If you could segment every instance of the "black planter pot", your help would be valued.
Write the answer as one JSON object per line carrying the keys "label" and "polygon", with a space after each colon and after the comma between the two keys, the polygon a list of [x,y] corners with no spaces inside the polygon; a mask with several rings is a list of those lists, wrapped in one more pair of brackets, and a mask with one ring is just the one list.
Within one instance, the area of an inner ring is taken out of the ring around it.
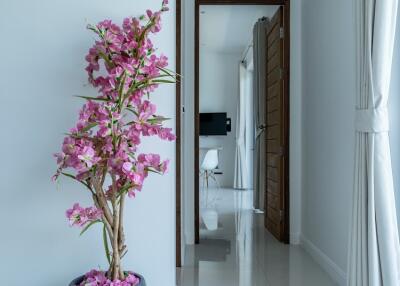
{"label": "black planter pot", "polygon": [[[81,276],[77,278],[72,281],[69,285],[70,286],[77,286],[84,280],[85,276]],[[140,282],[135,286],[146,286],[146,283],[144,277],[140,275],[135,273],[135,276],[139,278]]]}

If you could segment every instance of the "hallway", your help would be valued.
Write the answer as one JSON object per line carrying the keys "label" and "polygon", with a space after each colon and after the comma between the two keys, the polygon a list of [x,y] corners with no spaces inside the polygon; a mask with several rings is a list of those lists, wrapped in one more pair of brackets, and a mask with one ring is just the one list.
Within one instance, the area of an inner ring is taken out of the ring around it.
{"label": "hallway", "polygon": [[281,244],[264,229],[263,222],[263,214],[255,214],[251,208],[252,204],[252,191],[240,191],[229,189],[221,189],[217,195],[218,199],[216,204],[219,215],[219,226],[217,231],[208,231],[201,226],[200,236],[201,240],[199,245],[190,245],[185,248],[185,266],[177,270],[177,286],[319,286],[327,286],[336,285],[318,265],[301,247]]}

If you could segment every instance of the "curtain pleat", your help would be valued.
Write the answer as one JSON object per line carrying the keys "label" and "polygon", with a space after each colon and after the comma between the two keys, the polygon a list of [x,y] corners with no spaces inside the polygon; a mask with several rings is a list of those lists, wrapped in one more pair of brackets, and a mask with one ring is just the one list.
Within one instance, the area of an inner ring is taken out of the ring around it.
{"label": "curtain pleat", "polygon": [[397,8],[398,4],[397,0],[355,0],[356,5],[357,41],[357,74],[358,84],[356,100],[356,131],[354,183],[351,228],[350,234],[347,285],[352,286],[400,286],[400,249],[395,204],[388,131],[389,131],[387,106],[396,22]]}
{"label": "curtain pleat", "polygon": [[236,147],[235,160],[234,179],[234,183],[233,185],[235,189],[248,189],[248,183],[246,161],[246,147],[245,143],[246,121],[246,97],[249,94],[246,94],[247,88],[247,72],[242,62],[239,65],[239,97],[237,110],[236,129]]}
{"label": "curtain pleat", "polygon": [[254,26],[253,31],[253,61],[254,65],[253,80],[253,94],[254,98],[253,102],[254,106],[253,110],[254,114],[255,137],[253,159],[253,177],[254,192],[253,201],[254,208],[264,210],[264,200],[265,180],[266,174],[265,165],[265,133],[259,128],[265,124],[266,78],[266,29],[268,22],[268,18],[260,18]]}

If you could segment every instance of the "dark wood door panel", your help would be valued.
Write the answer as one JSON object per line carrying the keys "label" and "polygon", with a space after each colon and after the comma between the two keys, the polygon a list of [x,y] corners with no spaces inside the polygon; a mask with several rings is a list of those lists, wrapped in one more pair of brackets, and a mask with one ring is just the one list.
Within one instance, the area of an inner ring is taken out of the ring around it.
{"label": "dark wood door panel", "polygon": [[279,138],[277,139],[268,139],[267,142],[267,153],[278,154],[280,152],[281,148],[281,144]]}
{"label": "dark wood door panel", "polygon": [[280,240],[281,240],[280,237],[281,236],[280,231],[280,224],[273,220],[269,218],[267,218],[266,225],[266,227],[270,232],[272,234],[277,238]]}
{"label": "dark wood door panel", "polygon": [[270,207],[274,209],[279,211],[279,197],[273,193],[272,192],[268,192],[267,195],[267,201],[268,207]]}
{"label": "dark wood door panel", "polygon": [[279,126],[275,125],[276,126],[271,126],[266,129],[266,139],[271,139],[280,138],[281,134],[281,130],[280,130]]}
{"label": "dark wood door panel", "polygon": [[272,59],[271,58],[275,56],[279,56],[280,52],[281,45],[280,41],[276,41],[270,45],[272,46],[268,48],[267,57],[268,61]]}
{"label": "dark wood door panel", "polygon": [[273,156],[272,155],[271,153],[270,156],[267,156],[267,166],[274,167],[278,166],[279,163],[280,165],[281,157],[277,155]]}
{"label": "dark wood door panel", "polygon": [[270,208],[268,209],[269,215],[270,220],[276,223],[277,224],[279,224],[280,218],[279,210],[272,208]]}
{"label": "dark wood door panel", "polygon": [[275,97],[273,97],[267,101],[267,113],[280,110],[281,106],[280,98],[277,96]]}
{"label": "dark wood door panel", "polygon": [[267,179],[270,179],[276,182],[280,183],[280,172],[279,163],[278,166],[275,167],[267,166]]}
{"label": "dark wood door panel", "polygon": [[268,48],[272,46],[275,42],[280,40],[280,27],[278,23],[274,23],[276,24],[271,27],[272,31],[269,33],[267,37],[268,37]]}
{"label": "dark wood door panel", "polygon": [[275,181],[272,179],[267,179],[267,193],[270,193],[275,195],[275,196],[279,194],[279,182]]}
{"label": "dark wood door panel", "polygon": [[267,98],[270,99],[279,95],[282,89],[282,86],[280,81],[276,81],[273,85],[271,82],[268,86],[267,93]]}
{"label": "dark wood door panel", "polygon": [[284,89],[284,63],[283,59],[284,51],[284,44],[282,36],[283,18],[283,10],[281,7],[271,20],[267,30],[267,79],[266,134],[266,154],[267,168],[266,201],[265,224],[266,228],[279,240],[283,240],[285,236],[285,226],[283,218],[284,209],[286,169],[285,152],[286,148],[285,143],[285,112]]}
{"label": "dark wood door panel", "polygon": [[271,71],[275,68],[279,68],[280,66],[280,61],[279,57],[273,57],[268,61],[267,65],[267,69],[268,73]]}
{"label": "dark wood door panel", "polygon": [[280,111],[273,111],[275,112],[268,113],[267,116],[267,121],[266,123],[267,127],[276,125],[281,123],[281,116]]}

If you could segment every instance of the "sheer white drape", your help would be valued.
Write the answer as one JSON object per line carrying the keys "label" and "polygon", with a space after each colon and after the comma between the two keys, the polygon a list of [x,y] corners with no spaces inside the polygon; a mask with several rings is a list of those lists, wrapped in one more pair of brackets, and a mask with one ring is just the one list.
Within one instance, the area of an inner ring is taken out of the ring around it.
{"label": "sheer white drape", "polygon": [[358,80],[356,120],[355,178],[350,239],[349,247],[348,286],[400,286],[400,251],[398,229],[396,215],[392,172],[388,132],[389,130],[387,105],[394,41],[398,0],[355,0],[356,6],[357,32]]}
{"label": "sheer white drape", "polygon": [[267,50],[266,37],[267,33],[266,28],[269,22],[268,18],[263,17],[257,21],[253,28],[253,64],[254,68],[253,75],[253,112],[254,116],[253,120],[254,124],[254,141],[253,164],[253,205],[255,209],[264,210],[265,208],[265,194],[264,190],[266,189],[266,143],[265,127],[266,115],[266,86],[265,82],[266,74],[266,48]]}
{"label": "sheer white drape", "polygon": [[237,110],[236,129],[236,148],[235,159],[234,182],[234,189],[248,189],[248,176],[246,154],[245,136],[246,134],[246,101],[248,81],[246,68],[243,63],[240,63],[239,70],[239,97]]}

